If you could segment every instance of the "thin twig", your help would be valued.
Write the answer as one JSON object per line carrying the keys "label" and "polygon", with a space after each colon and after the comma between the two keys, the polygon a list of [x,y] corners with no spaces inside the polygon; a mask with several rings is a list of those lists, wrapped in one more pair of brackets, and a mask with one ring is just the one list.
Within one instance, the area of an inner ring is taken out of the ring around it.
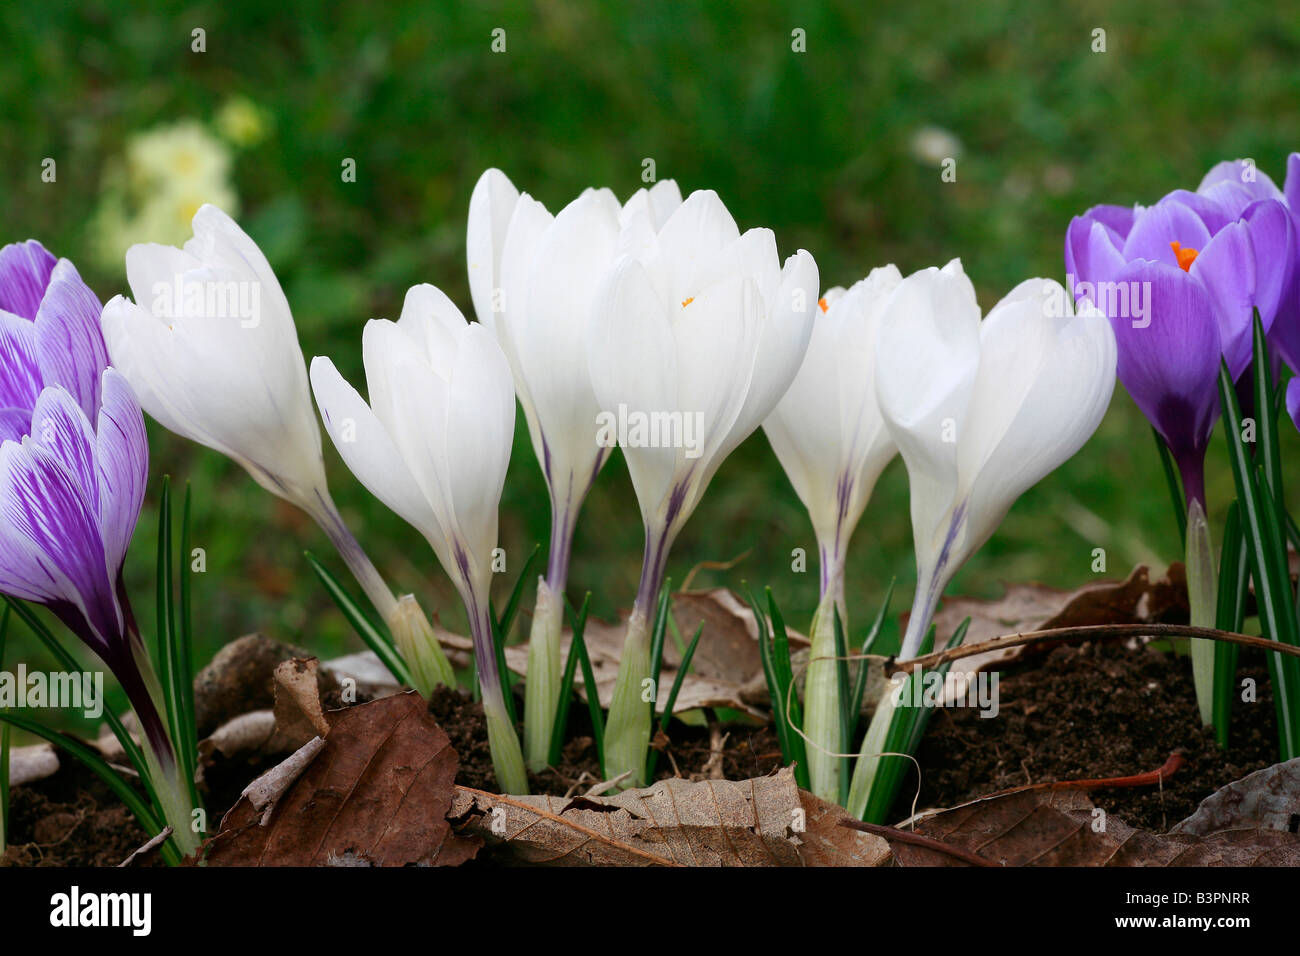
{"label": "thin twig", "polygon": [[966,644],[903,661],[886,660],[886,673],[910,672],[918,668],[932,669],[944,663],[1010,647],[1049,642],[1064,642],[1094,640],[1114,640],[1138,636],[1185,637],[1223,641],[1272,653],[1281,653],[1300,657],[1300,648],[1261,637],[1186,625],[1152,623],[1075,626],[1005,635],[974,644]]}
{"label": "thin twig", "polygon": [[850,818],[844,818],[838,821],[839,826],[858,830],[880,836],[885,839],[913,845],[941,853],[975,866],[996,867],[1000,865],[970,852],[935,839],[893,827],[868,823]]}

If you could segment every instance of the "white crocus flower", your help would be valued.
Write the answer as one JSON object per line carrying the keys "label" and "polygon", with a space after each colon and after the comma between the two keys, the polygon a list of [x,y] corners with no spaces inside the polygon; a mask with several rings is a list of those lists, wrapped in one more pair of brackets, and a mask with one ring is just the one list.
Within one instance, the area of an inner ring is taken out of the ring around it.
{"label": "white crocus flower", "polygon": [[508,362],[489,330],[477,324],[467,324],[459,309],[436,287],[421,284],[409,290],[399,321],[371,320],[363,331],[363,355],[370,404],[342,379],[329,358],[315,357],[310,378],[330,436],[352,472],[377,498],[424,535],[460,593],[468,612],[495,771],[505,793],[526,793],[528,785],[518,739],[507,714],[501,675],[497,668],[489,599],[492,553],[497,544],[499,504],[510,454],[514,427],[514,388]]}
{"label": "white crocus flower", "polygon": [[600,409],[592,388],[586,353],[588,320],[597,284],[616,256],[621,219],[640,214],[657,223],[682,203],[676,184],[669,180],[637,192],[624,208],[609,189],[588,189],[553,217],[539,201],[519,192],[502,172],[491,168],[482,175],[471,196],[467,233],[467,264],[472,297],[480,323],[492,329],[509,360],[534,449],[549,489],[552,521],[547,572],[539,580],[530,636],[525,705],[525,750],[530,768],[539,769],[546,764],[562,678],[560,647],[564,595],[575,523],[583,502],[610,450],[597,444],[593,423]]}
{"label": "white crocus flower", "polygon": [[1077,452],[1101,421],[1114,389],[1117,345],[1106,317],[1084,299],[1077,313],[1060,285],[1049,279],[1030,279],[1017,286],[981,321],[974,290],[957,259],[942,269],[928,268],[905,279],[891,297],[877,347],[876,391],[883,416],[906,464],[911,488],[911,510],[918,571],[917,591],[901,654],[904,659],[917,654],[945,585],[967,559],[991,536],[1017,497]]}
{"label": "white crocus flower", "polygon": [[848,624],[844,580],[848,544],[883,469],[898,451],[879,412],[875,392],[875,341],[887,298],[903,277],[891,264],[874,270],[848,290],[833,288],[820,300],[824,314],[816,316],[806,356],[791,386],[762,427],[813,524],[820,562],[820,602],[812,623],[810,657],[805,683],[805,733],[811,742],[808,752],[810,782],[814,794],[837,803],[840,798],[840,754],[849,743],[840,739],[840,710],[834,617],[837,612],[847,633]]}
{"label": "white crocus flower", "polygon": [[[944,588],[959,568],[993,533],[1017,497],[1075,454],[1095,431],[1107,409],[1115,384],[1117,352],[1110,321],[1085,298],[1074,308],[1067,292],[1053,279],[1030,279],[1017,286],[981,321],[975,291],[956,259],[942,269],[928,268],[905,278],[890,297],[877,341],[876,390],[881,412],[908,469],[918,582],[900,659],[917,656]],[[870,724],[853,775],[847,809],[860,816],[865,812],[894,710],[882,699]]]}
{"label": "white crocus flower", "polygon": [[194,236],[181,249],[157,244],[134,244],[126,254],[126,272],[134,301],[118,295],[105,306],[101,320],[112,363],[127,379],[145,411],[171,431],[217,451],[238,463],[265,489],[306,511],[321,525],[392,632],[412,669],[449,684],[455,678],[422,611],[412,613],[413,599],[399,603],[342,520],[327,488],[318,423],[312,406],[305,365],[289,305],[269,264],[257,245],[229,216],[213,205],[203,205],[193,217]]}
{"label": "white crocus flower", "polygon": [[642,781],[652,712],[642,695],[650,672],[648,618],[660,591],[669,548],[724,458],[766,419],[798,371],[811,333],[818,289],[817,265],[803,250],[781,265],[772,231],[757,228],[742,234],[715,192],[696,191],[660,225],[645,210],[628,215],[618,244],[622,253],[602,284],[592,312],[588,355],[592,380],[601,409],[597,440],[623,447],[645,526],[645,553],[638,593],[629,622],[606,733],[606,769],[611,778],[630,770],[632,785]]}

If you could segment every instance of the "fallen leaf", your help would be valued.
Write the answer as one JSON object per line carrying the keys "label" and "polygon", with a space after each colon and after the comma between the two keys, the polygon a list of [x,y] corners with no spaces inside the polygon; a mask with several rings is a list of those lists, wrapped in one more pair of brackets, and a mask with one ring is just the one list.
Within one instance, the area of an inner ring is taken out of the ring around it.
{"label": "fallen leaf", "polygon": [[324,865],[347,854],[381,867],[417,864],[456,865],[474,856],[478,842],[453,834],[446,819],[459,760],[445,733],[429,715],[425,701],[413,691],[328,713],[330,726],[321,750],[278,801],[264,827],[261,813],[246,795],[222,819],[220,832],[206,844],[208,864],[231,866],[293,866]]}
{"label": "fallen leaf", "polygon": [[241,796],[246,797],[254,809],[260,813],[259,825],[265,827],[280,797],[289,789],[324,746],[324,740],[319,737],[314,737],[288,758],[258,777],[242,791]]}
{"label": "fallen leaf", "polygon": [[314,658],[294,658],[278,664],[274,671],[275,689],[274,713],[277,733],[283,735],[296,749],[314,737],[328,734],[330,727],[323,714],[318,686],[318,661]]}
{"label": "fallen leaf", "polygon": [[839,828],[834,824],[845,812],[798,790],[791,769],[785,768],[771,776],[736,782],[666,779],[646,788],[629,790],[607,797],[500,796],[459,786],[449,816],[460,831],[482,837],[495,859],[516,864],[560,866],[740,866],[879,865],[889,853],[880,839]]}
{"label": "fallen leaf", "polygon": [[[1086,794],[1078,790],[1024,790],[982,799],[920,818],[915,832],[1003,866],[1300,866],[1300,835],[1270,830],[1226,829],[1202,836],[1184,833],[1160,834],[1134,829],[1115,816],[1096,810]],[[970,864],[931,848],[893,841],[893,859],[899,866],[965,866]]]}
{"label": "fallen leaf", "polygon": [[1296,758],[1254,772],[1222,788],[1204,799],[1193,814],[1173,827],[1170,832],[1199,835],[1230,829],[1250,829],[1295,831],[1300,814],[1300,758]]}

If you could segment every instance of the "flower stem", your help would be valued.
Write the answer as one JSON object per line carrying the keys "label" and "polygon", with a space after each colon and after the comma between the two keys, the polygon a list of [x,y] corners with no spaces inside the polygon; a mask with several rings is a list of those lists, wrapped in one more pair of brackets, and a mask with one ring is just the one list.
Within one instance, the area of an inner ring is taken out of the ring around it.
{"label": "flower stem", "polygon": [[647,527],[641,579],[636,600],[629,620],[605,733],[605,776],[611,779],[630,771],[630,777],[622,784],[624,788],[644,785],[646,761],[652,718],[652,710],[657,689],[652,687],[650,700],[644,699],[646,684],[652,679],[649,649],[650,614],[655,606],[662,585],[671,538],[667,531],[652,531]]}
{"label": "flower stem", "polygon": [[834,614],[839,611],[842,627],[847,628],[844,594],[843,556],[823,547],[822,583],[821,598],[811,626],[811,644],[805,684],[805,710],[804,731],[808,738],[807,754],[810,788],[816,796],[834,803],[838,802],[842,761],[836,754],[843,752],[850,742],[841,740],[840,701]]}
{"label": "flower stem", "polygon": [[497,781],[503,793],[520,795],[527,794],[529,789],[526,769],[517,733],[508,716],[501,679],[497,664],[490,611],[485,601],[480,601],[474,593],[466,596],[466,603],[469,614],[482,701],[487,724],[490,750]]}
{"label": "flower stem", "polygon": [[[1188,508],[1186,551],[1186,572],[1191,626],[1215,627],[1217,623],[1217,576],[1208,522],[1200,501],[1192,497]],[[1207,726],[1213,723],[1213,700],[1215,680],[1215,645],[1212,641],[1192,639],[1190,648],[1196,697],[1202,723]]]}
{"label": "flower stem", "polygon": [[525,689],[524,734],[528,768],[536,771],[543,769],[547,763],[562,679],[561,646],[565,587],[574,528],[574,515],[568,505],[552,501],[552,521],[547,576],[539,578],[530,634]]}
{"label": "flower stem", "polygon": [[427,698],[437,684],[455,687],[454,672],[433,632],[427,616],[412,596],[406,596],[399,602],[342,518],[327,491],[317,490],[314,501],[308,511],[321,527],[388,628],[419,692]]}

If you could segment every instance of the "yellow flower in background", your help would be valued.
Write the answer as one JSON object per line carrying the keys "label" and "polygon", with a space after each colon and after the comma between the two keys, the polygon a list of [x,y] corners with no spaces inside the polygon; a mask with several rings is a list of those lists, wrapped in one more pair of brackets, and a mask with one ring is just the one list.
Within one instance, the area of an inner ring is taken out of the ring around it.
{"label": "yellow flower in background", "polygon": [[252,147],[264,140],[270,130],[271,118],[268,112],[246,97],[234,97],[227,101],[218,113],[216,119],[216,126],[220,134],[236,146],[242,148]]}
{"label": "yellow flower in background", "polygon": [[230,146],[197,120],[184,120],[136,134],[127,141],[123,157],[107,167],[100,203],[93,222],[95,255],[103,267],[122,270],[125,252],[131,245],[148,242],[179,246],[190,236],[192,218],[200,206],[207,202],[236,214],[240,203],[231,179],[232,153]]}

